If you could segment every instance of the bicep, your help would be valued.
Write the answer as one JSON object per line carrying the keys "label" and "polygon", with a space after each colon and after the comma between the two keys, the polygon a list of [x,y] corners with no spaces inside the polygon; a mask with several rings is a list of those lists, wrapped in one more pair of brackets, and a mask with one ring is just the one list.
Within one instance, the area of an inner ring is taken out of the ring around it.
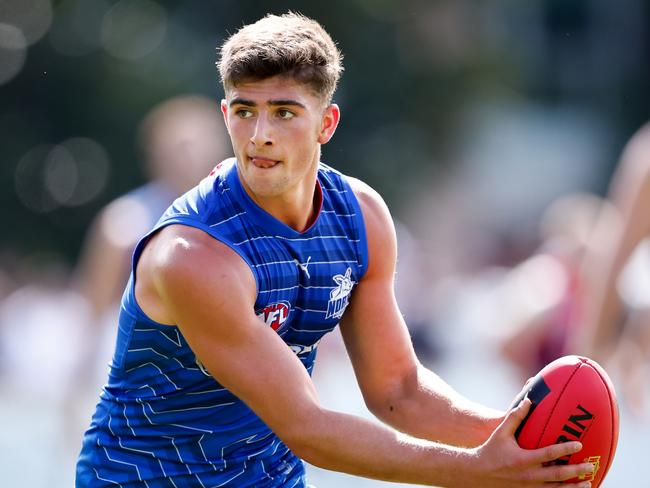
{"label": "bicep", "polygon": [[224,245],[215,241],[193,250],[177,250],[176,255],[166,256],[166,260],[182,259],[185,264],[169,263],[161,265],[157,272],[157,287],[170,315],[179,327],[192,350],[216,380],[242,400],[280,436],[289,433],[291,419],[302,418],[317,402],[314,387],[304,367],[277,334],[256,317],[254,310],[255,283],[248,267],[235,253]]}

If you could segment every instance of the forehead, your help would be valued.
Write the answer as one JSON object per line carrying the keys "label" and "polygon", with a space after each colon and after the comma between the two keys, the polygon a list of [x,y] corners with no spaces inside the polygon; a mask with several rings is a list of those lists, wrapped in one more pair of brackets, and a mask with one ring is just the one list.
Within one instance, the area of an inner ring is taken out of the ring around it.
{"label": "forehead", "polygon": [[226,100],[240,99],[249,100],[259,104],[265,104],[274,100],[294,100],[308,107],[315,107],[320,106],[322,102],[320,98],[312,91],[308,85],[299,82],[292,78],[280,76],[274,76],[266,79],[243,81],[226,91]]}

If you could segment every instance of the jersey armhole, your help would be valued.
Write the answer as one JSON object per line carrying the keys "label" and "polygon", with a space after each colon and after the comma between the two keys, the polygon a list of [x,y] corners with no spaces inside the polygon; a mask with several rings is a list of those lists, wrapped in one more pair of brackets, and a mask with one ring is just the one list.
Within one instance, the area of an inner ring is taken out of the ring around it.
{"label": "jersey armhole", "polygon": [[369,256],[365,219],[364,214],[356,194],[351,185],[344,177],[341,180],[346,188],[351,197],[349,201],[353,208],[356,216],[355,219],[355,228],[358,232],[356,247],[360,262],[359,279],[361,279],[366,274],[368,266],[368,254]]}
{"label": "jersey armhole", "polygon": [[[135,296],[136,276],[136,270],[137,264],[146,244],[157,232],[170,225],[183,225],[201,230],[220,242],[226,245],[240,256],[250,269],[255,281],[256,291],[256,296],[259,292],[259,280],[254,267],[249,258],[242,253],[233,243],[211,232],[211,228],[202,222],[180,216],[173,216],[160,222],[137,243],[132,256],[131,271],[131,276],[129,282],[129,297],[140,315],[148,321],[158,325],[159,323],[150,318],[142,309],[137,301]],[[174,324],[161,324],[168,326]]]}

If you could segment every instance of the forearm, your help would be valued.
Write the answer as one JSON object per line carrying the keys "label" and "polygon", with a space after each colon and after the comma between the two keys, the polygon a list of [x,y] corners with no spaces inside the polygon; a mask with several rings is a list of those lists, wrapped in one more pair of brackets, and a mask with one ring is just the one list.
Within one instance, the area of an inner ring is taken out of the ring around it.
{"label": "forearm", "polygon": [[612,338],[622,313],[621,304],[616,285],[616,279],[618,275],[614,262],[604,264],[600,262],[601,269],[592,269],[590,277],[586,279],[585,288],[584,316],[581,321],[581,328],[578,339],[574,345],[574,350],[569,352],[575,352],[586,355],[598,360],[602,360],[607,348],[613,343]]}
{"label": "forearm", "polygon": [[393,427],[412,436],[452,445],[471,447],[480,445],[485,441],[504,418],[504,413],[473,402],[461,395],[434,373],[420,365],[416,370],[382,400],[371,406],[374,414]]}
{"label": "forearm", "polygon": [[618,277],[629,256],[635,244],[629,239],[624,239],[622,224],[619,219],[603,219],[596,233],[597,238],[591,243],[582,265],[582,281],[583,310],[577,337],[570,352],[583,354],[601,360],[606,348],[610,343],[621,314],[621,303],[617,288]]}
{"label": "forearm", "polygon": [[459,473],[466,469],[475,453],[469,450],[447,446],[424,440],[416,439],[379,424],[347,414],[321,410],[317,419],[312,418],[308,423],[309,427],[306,432],[302,432],[299,440],[288,444],[298,456],[310,463],[323,468],[359,476],[387,481],[447,487],[466,486],[471,478],[464,478],[460,481]]}

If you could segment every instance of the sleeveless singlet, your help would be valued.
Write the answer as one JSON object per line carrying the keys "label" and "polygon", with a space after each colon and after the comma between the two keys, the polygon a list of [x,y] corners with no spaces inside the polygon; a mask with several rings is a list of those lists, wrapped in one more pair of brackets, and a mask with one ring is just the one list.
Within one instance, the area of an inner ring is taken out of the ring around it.
{"label": "sleeveless singlet", "polygon": [[[115,353],[111,362],[108,382],[103,389],[90,427],[85,434],[77,468],[77,487],[305,487],[303,464],[261,420],[253,411],[214,379],[197,359],[177,327],[160,324],[150,319],[140,308],[135,298],[133,271],[122,299]],[[256,314],[283,339],[311,374],[319,340],[336,326],[345,310],[352,291],[367,269],[367,247],[364,223],[359,203],[342,173],[320,163],[316,191],[322,194],[321,209],[313,225],[302,233],[293,230],[257,206],[242,187],[234,158],[222,163],[196,187],[176,200],[136,248],[133,259],[133,269],[149,237],[160,228],[172,224],[188,225],[202,230],[232,248],[250,267],[257,283]]]}

